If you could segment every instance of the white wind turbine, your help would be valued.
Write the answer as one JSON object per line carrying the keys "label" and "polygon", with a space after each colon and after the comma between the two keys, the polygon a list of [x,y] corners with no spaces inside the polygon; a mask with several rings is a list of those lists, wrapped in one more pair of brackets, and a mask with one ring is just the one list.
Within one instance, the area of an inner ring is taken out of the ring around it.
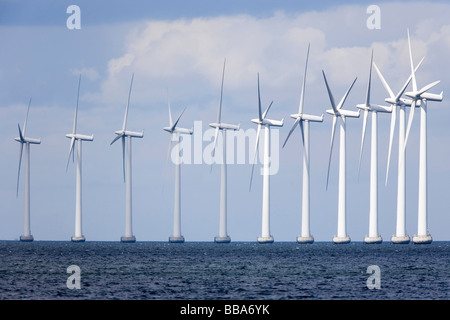
{"label": "white wind turbine", "polygon": [[377,126],[377,120],[378,112],[389,113],[392,111],[393,107],[389,107],[372,104],[370,103],[371,85],[373,59],[373,49],[372,51],[369,72],[368,85],[366,95],[366,100],[364,104],[358,104],[356,107],[363,111],[363,122],[361,144],[359,164],[359,168],[360,170],[366,130],[367,120],[370,111],[372,116],[371,123],[371,145],[370,180],[370,193],[369,216],[369,235],[364,238],[365,243],[382,243],[382,238],[378,233],[378,156],[378,146],[377,137],[378,133]]}
{"label": "white wind turbine", "polygon": [[20,236],[20,241],[29,242],[33,241],[33,236],[31,235],[30,222],[30,144],[41,144],[41,139],[30,138],[26,137],[26,129],[28,116],[31,103],[31,98],[30,98],[28,106],[25,120],[22,131],[19,124],[18,125],[19,137],[14,139],[20,143],[20,151],[18,171],[17,182],[17,187],[16,196],[18,196],[19,181],[21,165],[23,149],[25,144],[25,195],[24,204],[25,202],[24,211],[24,234]]}
{"label": "white wind turbine", "polygon": [[338,218],[337,235],[333,239],[333,243],[349,243],[351,239],[347,234],[346,229],[346,117],[358,118],[360,114],[360,110],[356,111],[353,111],[342,109],[346,99],[357,78],[353,82],[343,97],[338,105],[336,105],[332,94],[326,79],[324,71],[322,71],[325,82],[331,103],[332,109],[325,110],[327,113],[333,116],[332,131],[331,137],[330,152],[327,176],[327,180],[326,187],[328,188],[329,173],[335,133],[336,125],[339,116],[340,120],[340,145],[339,168],[338,204]]}
{"label": "white wind turbine", "polygon": [[323,115],[319,116],[311,115],[303,113],[304,96],[309,53],[310,46],[308,45],[307,55],[302,88],[298,112],[299,113],[290,115],[295,121],[283,145],[283,148],[297,125],[299,126],[302,140],[303,150],[303,175],[302,198],[302,222],[301,235],[297,237],[297,243],[313,243],[314,239],[310,232],[310,225],[309,221],[310,213],[310,154],[309,122],[323,122]]}
{"label": "white wind turbine", "polygon": [[[411,107],[412,101],[411,99],[401,98],[411,80],[412,76],[409,77],[397,95],[395,95],[381,73],[375,62],[373,65],[380,79],[388,93],[390,97],[385,99],[386,102],[390,103],[392,108],[388,157],[386,173],[386,185],[388,180],[391,153],[395,128],[397,109],[399,109],[399,126],[398,149],[398,167],[397,190],[396,226],[396,232],[391,239],[392,243],[397,244],[406,244],[410,242],[410,238],[406,233],[406,195],[405,191],[406,187],[406,169],[405,162],[406,154],[405,133],[406,107]],[[414,70],[417,70],[425,59],[423,58]]]}
{"label": "white wind turbine", "polygon": [[220,129],[222,132],[222,150],[223,148],[222,156],[221,173],[220,196],[220,204],[219,227],[219,235],[214,238],[215,243],[228,243],[232,240],[227,233],[227,175],[226,152],[226,130],[239,130],[240,126],[238,125],[234,125],[221,122],[222,99],[225,67],[225,62],[224,60],[222,79],[220,98],[217,122],[215,123],[211,123],[210,126],[216,128],[215,135],[213,153],[214,154],[218,136]]}
{"label": "white wind turbine", "polygon": [[71,139],[69,154],[66,170],[66,172],[68,167],[70,156],[74,161],[74,150],[75,142],[78,141],[77,160],[76,187],[76,197],[75,220],[75,235],[70,239],[74,242],[84,242],[85,238],[82,233],[82,141],[93,141],[94,138],[93,135],[90,136],[78,134],[76,131],[77,123],[77,119],[79,100],[80,84],[81,80],[81,76],[80,74],[78,86],[77,100],[74,117],[73,130],[71,134],[66,134],[66,137]]}
{"label": "white wind turbine", "polygon": [[192,135],[193,131],[192,129],[188,129],[177,127],[179,121],[186,108],[183,109],[183,110],[175,122],[173,122],[171,112],[170,103],[168,100],[169,118],[169,126],[162,129],[170,133],[168,150],[166,162],[167,162],[171,148],[172,140],[179,142],[176,146],[176,159],[172,158],[173,161],[175,161],[175,175],[174,198],[174,210],[173,231],[173,235],[169,237],[169,242],[174,243],[183,243],[185,239],[184,238],[181,233],[181,170],[180,147],[180,135],[185,134]]}
{"label": "white wind turbine", "polygon": [[[439,95],[437,94],[427,93],[428,90],[438,84],[440,81],[433,82],[418,90],[413,63],[410,38],[408,29],[408,39],[410,59],[413,91],[411,92],[407,92],[404,94],[412,99],[412,107],[420,103],[420,139],[419,162],[419,183],[418,206],[418,234],[413,237],[413,242],[427,244],[432,242],[432,238],[428,231],[427,224],[427,142],[427,101],[434,101],[441,102],[443,99],[443,91]],[[409,134],[413,118],[415,108],[411,107],[410,116],[408,120],[408,124],[405,141],[407,141]]]}
{"label": "white wind turbine", "polygon": [[259,72],[258,75],[258,118],[250,120],[254,123],[258,125],[255,147],[254,161],[253,161],[251,178],[250,183],[250,190],[252,185],[254,166],[258,150],[260,132],[263,125],[265,129],[264,140],[264,148],[263,171],[263,184],[262,219],[262,235],[256,239],[260,243],[272,243],[274,239],[270,232],[270,175],[269,160],[270,138],[270,126],[283,127],[284,119],[280,121],[276,120],[266,119],[266,116],[273,102],[273,100],[263,114],[262,112],[261,105],[259,77]]}
{"label": "white wind turbine", "polygon": [[[122,130],[115,131],[116,136],[113,140],[110,145],[111,145],[119,139],[123,140],[122,141],[123,165],[123,170],[124,178],[126,186],[126,206],[125,229],[125,235],[121,237],[121,242],[135,242],[136,239],[132,232],[132,170],[131,163],[132,159],[131,154],[131,138],[143,138],[144,134],[143,132],[135,132],[126,130],[127,119],[130,99],[134,75],[133,73],[131,81],[127,105],[125,111],[125,112]],[[126,157],[125,154],[125,149],[126,151]]]}

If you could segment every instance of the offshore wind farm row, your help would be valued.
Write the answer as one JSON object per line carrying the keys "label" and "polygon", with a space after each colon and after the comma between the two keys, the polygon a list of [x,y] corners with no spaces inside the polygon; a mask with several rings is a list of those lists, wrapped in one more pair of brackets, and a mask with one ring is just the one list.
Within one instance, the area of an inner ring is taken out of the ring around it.
{"label": "offshore wind farm row", "polygon": [[[337,214],[337,233],[331,240],[335,243],[349,243],[351,239],[346,230],[346,125],[347,119],[360,118],[362,111],[362,128],[359,163],[359,171],[365,142],[367,124],[370,113],[371,121],[369,229],[369,233],[364,239],[364,243],[382,243],[383,240],[378,231],[378,146],[377,133],[378,113],[390,113],[391,117],[387,166],[385,182],[388,181],[394,133],[398,127],[398,162],[396,224],[396,232],[391,239],[392,243],[409,243],[411,239],[406,232],[405,205],[406,201],[405,152],[416,108],[420,109],[419,185],[418,192],[417,234],[411,240],[415,243],[431,243],[432,239],[427,223],[427,107],[428,101],[439,102],[443,100],[443,93],[438,94],[428,93],[439,81],[433,82],[419,89],[417,84],[416,73],[424,59],[414,66],[409,30],[408,33],[409,63],[412,71],[396,95],[374,61],[373,49],[370,59],[365,102],[357,105],[355,110],[343,109],[344,105],[357,79],[355,78],[339,102],[336,102],[324,70],[322,74],[331,107],[325,112],[332,117],[332,124],[326,186],[328,188],[333,148],[335,143],[336,127],[339,126],[339,176]],[[300,243],[314,243],[314,238],[310,229],[310,123],[323,123],[324,115],[312,115],[304,112],[304,97],[306,92],[307,72],[310,49],[308,45],[298,110],[289,116],[295,120],[283,144],[283,149],[298,126],[300,132],[303,150],[303,157],[301,223],[301,232],[296,241]],[[254,148],[255,160],[259,149],[261,131],[264,129],[264,139],[262,163],[263,186],[262,193],[261,234],[256,240],[260,243],[271,243],[275,241],[270,231],[270,127],[283,127],[285,120],[274,120],[267,117],[273,101],[263,110],[261,99],[260,77],[258,72],[257,77],[257,118],[250,120],[257,125],[256,142]],[[240,130],[240,125],[226,123],[222,121],[222,106],[226,61],[224,61],[222,75],[217,121],[208,125],[215,129],[213,151],[213,158],[220,139],[222,148],[219,214],[219,233],[213,240],[218,243],[227,243],[232,242],[227,230],[227,191],[226,130]],[[123,175],[125,186],[125,234],[120,238],[121,242],[136,242],[132,229],[132,138],[143,138],[145,133],[127,130],[127,121],[134,78],[132,74],[122,128],[116,132],[111,145],[120,139],[122,144]],[[66,170],[77,154],[75,221],[75,232],[71,239],[74,243],[86,241],[82,231],[82,141],[94,141],[94,136],[77,133],[78,112],[81,78],[80,74],[72,132],[65,136],[70,139],[69,153]],[[17,180],[17,195],[19,191],[19,183],[23,152],[25,146],[24,231],[20,241],[33,241],[30,224],[30,144],[41,144],[40,139],[26,137],[26,131],[29,111],[31,104],[30,98],[23,128],[18,125],[19,137],[14,139],[20,143],[20,150]],[[173,215],[173,233],[169,238],[169,242],[179,243],[185,241],[181,231],[181,161],[175,161],[175,176]],[[193,129],[182,128],[178,125],[186,107],[175,120],[172,116],[172,112],[168,96],[169,125],[162,129],[170,134],[166,164],[172,149],[172,142],[177,142],[175,155],[180,156],[180,135],[193,135]],[[385,101],[389,106],[378,105],[371,103],[372,70],[374,68],[388,95]],[[250,178],[250,191],[253,183],[254,166],[257,161],[253,161]],[[406,108],[410,109],[408,119],[406,123]],[[406,91],[410,84],[413,91]]]}

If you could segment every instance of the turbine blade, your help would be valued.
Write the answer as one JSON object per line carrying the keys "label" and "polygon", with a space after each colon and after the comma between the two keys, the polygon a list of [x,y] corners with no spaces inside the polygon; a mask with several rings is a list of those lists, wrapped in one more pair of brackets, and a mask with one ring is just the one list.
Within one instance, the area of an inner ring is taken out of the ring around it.
{"label": "turbine blade", "polygon": [[387,167],[386,172],[386,176],[385,185],[387,185],[389,170],[391,153],[395,128],[396,118],[397,107],[396,105],[392,105],[391,121],[390,130],[389,144],[388,155]]}
{"label": "turbine blade", "polygon": [[173,133],[170,133],[169,140],[168,148],[166,158],[165,165],[165,169],[167,166],[167,165],[171,149],[172,145],[172,139]]}
{"label": "turbine blade", "polygon": [[[408,85],[411,82],[412,78],[412,74],[411,74],[406,82],[398,94],[395,98],[396,101],[399,101],[400,97],[402,96],[406,89]],[[421,59],[421,60],[414,70],[415,73],[424,61],[424,58]]]}
{"label": "turbine blade", "polygon": [[330,100],[333,110],[337,115],[338,111],[336,107],[335,101],[328,84],[324,71],[322,70],[323,75],[327,90]]}
{"label": "turbine blade", "polygon": [[370,101],[371,83],[372,72],[373,58],[373,50],[372,48],[371,61],[369,71],[369,75],[367,91],[366,98],[366,106],[370,106]]}
{"label": "turbine blade", "polygon": [[175,122],[176,123],[173,123],[171,130],[173,131],[177,125],[181,117],[185,111],[187,107],[185,107],[182,111],[179,116]]}
{"label": "turbine blade", "polygon": [[73,155],[75,139],[76,138],[72,137],[69,151],[68,159],[66,167],[66,172],[67,172],[71,156],[71,154],[74,161],[74,157]]}
{"label": "turbine blade", "polygon": [[345,102],[349,94],[357,79],[356,77],[353,82],[341,100],[338,106],[337,107],[338,110],[341,109]]}
{"label": "turbine blade", "polygon": [[125,135],[122,135],[122,146],[123,162],[123,171],[124,183],[125,181],[126,176],[125,165],[125,159],[126,161],[125,156]]}
{"label": "turbine blade", "polygon": [[419,95],[427,91],[433,87],[440,83],[439,79],[438,81],[436,81],[427,85],[420,90],[419,91]]}
{"label": "turbine blade", "polygon": [[126,130],[126,126],[128,113],[130,100],[132,88],[134,76],[134,72],[132,75],[130,86],[128,98],[127,105],[126,107],[122,130],[124,131]]}
{"label": "turbine blade", "polygon": [[337,116],[333,116],[332,131],[331,137],[330,150],[328,166],[327,175],[326,189],[328,188],[329,176],[331,160],[333,147],[334,141],[335,132],[337,119]]}
{"label": "turbine blade", "polygon": [[213,158],[215,154],[215,150],[218,136],[219,131],[219,127],[216,127],[215,133],[214,144],[213,149],[212,156]]}
{"label": "turbine blade", "polygon": [[406,90],[406,89],[411,81],[412,80],[412,76],[410,76],[407,81],[406,81],[404,85],[397,95],[396,97],[395,95],[395,101],[397,101],[398,102],[401,97]]}
{"label": "turbine blade", "polygon": [[271,102],[265,111],[262,116],[262,119],[265,119],[266,116],[273,103],[273,101],[271,101]]}
{"label": "turbine blade", "polygon": [[77,121],[77,117],[79,102],[80,85],[81,79],[81,74],[80,74],[78,86],[77,99],[76,107],[75,111],[73,127],[73,134],[76,134]]}
{"label": "turbine blade", "polygon": [[411,108],[408,120],[408,123],[405,138],[404,143],[404,147],[406,150],[406,146],[410,131],[414,115],[414,111],[416,106],[416,100],[413,100],[410,108]]}
{"label": "turbine blade", "polygon": [[304,74],[302,88],[300,100],[299,107],[299,114],[302,114],[303,112],[304,96],[306,80],[307,70],[308,62],[309,58],[310,44],[308,44],[308,47],[306,61]]}
{"label": "turbine blade", "polygon": [[299,116],[295,121],[290,131],[289,132],[289,133],[284,142],[282,147],[283,149],[286,144],[293,131],[295,130],[295,128],[300,121],[301,119]]}
{"label": "turbine blade", "polygon": [[20,145],[19,162],[18,168],[17,183],[16,197],[18,197],[19,187],[19,182],[21,166],[22,157],[23,149],[23,144],[21,141]]}
{"label": "turbine blade", "polygon": [[299,126],[301,134],[302,141],[303,151],[304,158],[306,162],[308,165],[309,167],[309,160],[306,148],[305,147],[305,143],[304,130],[303,121],[300,121],[299,124]]}
{"label": "turbine blade", "polygon": [[116,135],[116,137],[114,138],[110,144],[111,145],[117,141],[117,140],[123,136],[123,132],[122,134]]}
{"label": "turbine blade", "polygon": [[408,41],[409,51],[411,70],[412,81],[413,91],[416,92],[417,90],[417,84],[414,70],[412,54],[410,37],[409,30],[409,29],[407,30],[408,36]]}
{"label": "turbine blade", "polygon": [[222,78],[221,89],[220,98],[219,107],[217,123],[219,124],[221,120],[222,101],[223,92],[224,78],[225,67],[226,59],[224,60],[223,71]]}
{"label": "turbine blade", "polygon": [[[385,79],[381,73],[375,62],[373,62],[373,65],[383,85],[388,93],[390,97],[391,98],[395,98],[395,96]],[[408,82],[409,83],[410,79]],[[406,87],[405,88],[406,90]]]}
{"label": "turbine blade", "polygon": [[254,159],[252,163],[251,179],[250,180],[249,191],[251,191],[251,189],[253,177],[254,168],[256,160],[258,149],[259,142],[259,138],[261,130],[261,124],[258,124],[258,126],[256,138],[255,148]]}
{"label": "turbine blade", "polygon": [[258,111],[259,121],[262,121],[263,118],[261,109],[261,105],[260,90],[259,75],[259,71],[258,74],[258,79],[257,77],[258,81]]}
{"label": "turbine blade", "polygon": [[167,99],[168,103],[169,119],[169,126],[172,127],[173,123],[171,112],[171,110],[169,98],[169,93],[167,88]]}
{"label": "turbine blade", "polygon": [[26,117],[24,122],[23,131],[23,135],[24,137],[26,133],[27,121],[29,113],[29,111],[31,103],[31,99],[30,97],[29,103],[27,109]]}
{"label": "turbine blade", "polygon": [[363,123],[362,132],[361,143],[360,154],[358,172],[358,179],[359,179],[361,164],[362,157],[364,144],[366,129],[367,124],[367,120],[369,112],[368,110],[364,110],[363,117]]}
{"label": "turbine blade", "polygon": [[19,123],[18,125],[19,137],[22,143],[26,141],[24,141],[24,136],[21,129]]}

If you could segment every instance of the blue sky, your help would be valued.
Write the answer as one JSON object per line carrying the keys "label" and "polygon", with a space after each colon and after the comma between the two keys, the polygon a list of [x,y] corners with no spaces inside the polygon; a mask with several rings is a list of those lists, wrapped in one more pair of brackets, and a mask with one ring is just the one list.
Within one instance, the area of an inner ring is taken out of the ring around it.
{"label": "blue sky", "polygon": [[[74,231],[75,199],[75,164],[65,170],[70,141],[64,135],[71,132],[78,77],[82,73],[78,128],[81,134],[94,134],[94,141],[83,145],[83,232],[88,240],[118,241],[124,231],[125,209],[125,187],[123,183],[120,145],[109,145],[122,122],[131,74],[135,73],[128,123],[130,130],[145,132],[144,139],[133,140],[133,230],[138,241],[166,241],[172,232],[173,188],[173,165],[165,166],[168,135],[161,129],[168,124],[167,87],[174,115],[188,107],[179,125],[192,128],[194,121],[202,121],[204,132],[216,118],[223,59],[227,59],[224,90],[223,121],[240,124],[243,129],[257,129],[250,119],[256,117],[256,73],[260,72],[263,105],[275,101],[269,114],[272,119],[285,118],[285,126],[278,131],[281,145],[294,121],[287,116],[297,110],[308,42],[311,47],[304,111],[319,115],[330,107],[321,73],[324,69],[336,99],[340,99],[354,78],[359,77],[345,105],[350,111],[364,101],[370,52],[373,47],[375,61],[396,92],[409,75],[406,29],[410,27],[415,62],[425,55],[426,59],[418,74],[419,87],[435,80],[441,80],[435,91],[444,90],[444,102],[429,104],[428,132],[429,228],[434,240],[449,240],[450,217],[447,213],[450,203],[446,193],[450,172],[446,160],[450,157],[446,145],[450,137],[445,120],[450,114],[445,92],[449,77],[450,25],[447,21],[450,6],[444,2],[362,1],[333,2],[263,1],[115,1],[103,2],[81,1],[0,1],[0,111],[1,115],[0,138],[2,149],[0,180],[0,239],[16,239],[23,233],[23,175],[17,199],[15,194],[18,162],[17,123],[23,124],[28,100],[32,98],[27,135],[42,138],[42,145],[31,147],[31,230],[36,240],[69,240]],[[220,167],[198,164],[182,166],[182,232],[187,241],[211,241],[218,232]],[[326,113],[323,124],[311,124],[311,230],[317,241],[330,241],[336,232],[337,214],[337,153],[333,154],[329,189],[325,190],[331,119]],[[301,141],[297,134],[285,148],[280,151],[280,171],[271,178],[271,231],[276,241],[294,241],[300,230],[301,186]],[[261,176],[255,176],[252,192],[248,192],[251,164],[229,165],[228,175],[228,231],[233,241],[255,241],[261,230]],[[367,134],[361,176],[357,178],[362,119],[348,120],[347,148],[347,230],[352,240],[361,241],[368,232],[369,167],[369,138]],[[396,179],[396,145],[394,145],[389,184],[384,186],[390,116],[379,115],[379,232],[387,242],[395,231]],[[411,133],[407,154],[407,230],[410,237],[417,232],[418,122],[417,112]],[[366,26],[368,4],[378,4],[381,10],[381,30],[369,30]],[[66,7],[76,3],[81,9],[81,30],[68,30]],[[382,104],[387,94],[374,73],[372,101]]]}

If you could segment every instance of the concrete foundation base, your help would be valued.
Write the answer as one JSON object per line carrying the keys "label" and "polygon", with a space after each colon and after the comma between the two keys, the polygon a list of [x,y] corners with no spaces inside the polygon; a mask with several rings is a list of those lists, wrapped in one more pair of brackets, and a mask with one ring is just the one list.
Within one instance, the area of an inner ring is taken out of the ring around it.
{"label": "concrete foundation base", "polygon": [[27,236],[21,235],[20,237],[20,241],[25,242],[32,242],[34,239],[32,235]]}
{"label": "concrete foundation base", "polygon": [[367,236],[364,238],[364,242],[367,244],[378,244],[382,243],[382,237],[380,236],[373,237]]}
{"label": "concrete foundation base", "polygon": [[231,238],[228,236],[223,237],[217,236],[214,238],[214,242],[217,243],[229,243],[231,242]]}
{"label": "concrete foundation base", "polygon": [[274,242],[274,238],[271,236],[267,237],[258,237],[257,240],[258,242],[263,244],[266,243],[272,243]]}
{"label": "concrete foundation base", "polygon": [[302,244],[310,244],[314,242],[314,240],[313,236],[304,237],[300,236],[298,236],[297,239],[297,243]]}
{"label": "concrete foundation base", "polygon": [[408,244],[410,241],[410,237],[407,235],[403,236],[392,236],[391,240],[393,244]]}
{"label": "concrete foundation base", "polygon": [[432,238],[431,235],[419,235],[421,236],[415,235],[413,238],[413,243],[416,244],[430,244],[432,242]]}
{"label": "concrete foundation base", "polygon": [[78,237],[76,236],[72,236],[71,239],[72,242],[85,242],[85,237],[83,236]]}
{"label": "concrete foundation base", "polygon": [[184,243],[185,240],[183,236],[172,236],[170,237],[169,238],[169,242],[172,243]]}
{"label": "concrete foundation base", "polygon": [[127,236],[122,236],[120,240],[121,242],[126,243],[132,243],[136,242],[136,240],[135,236],[125,237]]}
{"label": "concrete foundation base", "polygon": [[333,237],[333,242],[336,244],[343,244],[350,243],[351,241],[350,237],[348,236],[340,237],[337,236]]}

